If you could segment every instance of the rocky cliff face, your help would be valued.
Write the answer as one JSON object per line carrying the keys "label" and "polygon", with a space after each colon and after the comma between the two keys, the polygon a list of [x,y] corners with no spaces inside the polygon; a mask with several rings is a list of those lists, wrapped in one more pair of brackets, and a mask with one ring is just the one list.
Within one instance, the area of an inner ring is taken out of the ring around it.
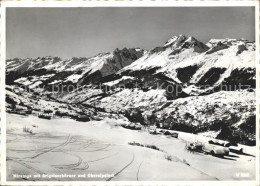
{"label": "rocky cliff face", "polygon": [[[33,89],[39,88],[40,94],[47,94],[58,101],[70,104],[84,105],[89,107],[101,109],[108,113],[121,114],[127,116],[137,114],[134,119],[144,125],[156,125],[160,127],[188,132],[199,133],[211,132],[216,134],[218,138],[237,141],[246,144],[254,144],[255,130],[255,79],[256,75],[255,66],[255,43],[241,39],[213,39],[205,44],[190,36],[179,35],[173,37],[163,45],[147,51],[139,49],[117,49],[111,53],[100,54],[91,58],[75,58],[68,60],[63,60],[51,57],[21,60],[19,59],[7,60],[7,83],[12,84],[26,85]],[[53,94],[51,87],[59,85],[76,85],[80,85],[75,89],[63,92],[58,91]]]}

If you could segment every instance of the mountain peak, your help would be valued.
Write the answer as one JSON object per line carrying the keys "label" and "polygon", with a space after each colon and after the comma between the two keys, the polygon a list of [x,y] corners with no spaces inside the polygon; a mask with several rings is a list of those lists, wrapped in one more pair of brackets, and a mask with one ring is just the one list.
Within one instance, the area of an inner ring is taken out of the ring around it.
{"label": "mountain peak", "polygon": [[207,45],[202,42],[199,41],[195,38],[191,36],[189,36],[184,42],[182,45],[182,48],[194,48],[194,52],[201,53],[206,51],[210,48]]}
{"label": "mountain peak", "polygon": [[187,40],[185,41],[188,42],[197,42],[198,40],[192,36],[189,36]]}
{"label": "mountain peak", "polygon": [[177,36],[174,36],[165,43],[164,47],[174,46],[176,47],[180,46],[182,42],[186,40],[187,37],[185,35],[181,34]]}
{"label": "mountain peak", "polygon": [[210,48],[203,43],[197,40],[195,37],[191,36],[188,37],[182,34],[181,34],[177,36],[174,36],[169,40],[165,43],[164,47],[170,47],[174,49],[192,48],[194,48],[194,51],[199,53],[204,52]]}

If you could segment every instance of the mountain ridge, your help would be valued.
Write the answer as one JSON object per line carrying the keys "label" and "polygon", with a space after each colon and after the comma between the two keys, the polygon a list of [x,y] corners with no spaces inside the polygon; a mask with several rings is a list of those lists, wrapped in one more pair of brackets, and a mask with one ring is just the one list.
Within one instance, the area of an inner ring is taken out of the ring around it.
{"label": "mountain ridge", "polygon": [[185,36],[181,34],[168,40],[163,46],[159,46],[147,51],[138,48],[115,50],[111,53],[102,53],[90,58],[73,58],[66,61],[56,58],[36,58],[36,62],[33,66],[27,58],[23,63],[17,59],[13,61],[7,60],[7,72],[8,98],[9,106],[15,103],[29,104],[24,95],[15,93],[10,87],[27,87],[33,91],[26,96],[30,99],[36,95],[37,99],[52,100],[56,103],[68,104],[76,110],[82,110],[65,113],[74,119],[76,113],[86,113],[91,119],[93,114],[104,115],[104,113],[123,116],[127,117],[134,116],[134,121],[146,125],[156,125],[163,128],[195,133],[211,132],[219,135],[221,139],[230,140],[234,138],[238,142],[246,144],[252,144],[252,138],[255,134],[255,85],[256,81],[255,52],[255,43],[242,39],[212,39],[206,44],[191,36]]}

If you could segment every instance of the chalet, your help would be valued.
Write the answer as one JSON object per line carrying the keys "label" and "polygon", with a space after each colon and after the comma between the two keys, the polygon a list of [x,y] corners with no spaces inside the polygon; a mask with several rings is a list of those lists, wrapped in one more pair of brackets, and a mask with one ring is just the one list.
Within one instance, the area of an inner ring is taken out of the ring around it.
{"label": "chalet", "polygon": [[53,118],[54,114],[52,110],[46,110],[42,111],[39,109],[34,109],[36,110],[32,110],[32,114],[39,117],[40,118],[45,119],[49,119],[49,120]]}
{"label": "chalet", "polygon": [[37,116],[42,112],[39,110],[32,110],[32,115]]}
{"label": "chalet", "polygon": [[45,119],[49,119],[49,120],[53,117],[47,114],[42,113],[37,116],[40,118]]}
{"label": "chalet", "polygon": [[49,110],[45,110],[42,112],[46,115],[53,117],[54,114],[52,110],[48,109]]}
{"label": "chalet", "polygon": [[89,117],[85,115],[80,115],[76,117],[76,121],[80,121],[85,122],[90,121]]}
{"label": "chalet", "polygon": [[23,111],[28,110],[28,108],[24,106],[18,105],[16,105],[15,108],[16,111],[21,110],[25,110]]}

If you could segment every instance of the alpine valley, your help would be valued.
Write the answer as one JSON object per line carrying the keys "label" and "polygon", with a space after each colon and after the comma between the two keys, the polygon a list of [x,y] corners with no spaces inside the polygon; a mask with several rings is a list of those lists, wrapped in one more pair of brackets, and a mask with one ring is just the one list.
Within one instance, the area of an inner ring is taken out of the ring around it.
{"label": "alpine valley", "polygon": [[208,43],[204,43],[191,36],[179,35],[171,38],[163,45],[147,51],[139,48],[130,48],[116,49],[112,52],[99,54],[89,58],[76,58],[62,60],[58,57],[39,57],[35,59],[22,59],[18,58],[6,60],[6,103],[7,111],[20,114],[29,114],[48,111],[58,117],[66,117],[78,120],[83,119],[87,121],[109,118],[127,121],[129,125],[138,126],[157,126],[157,128],[196,134],[251,146],[255,145],[256,115],[256,98],[255,91],[256,85],[255,48],[255,43],[242,39],[211,39]]}

